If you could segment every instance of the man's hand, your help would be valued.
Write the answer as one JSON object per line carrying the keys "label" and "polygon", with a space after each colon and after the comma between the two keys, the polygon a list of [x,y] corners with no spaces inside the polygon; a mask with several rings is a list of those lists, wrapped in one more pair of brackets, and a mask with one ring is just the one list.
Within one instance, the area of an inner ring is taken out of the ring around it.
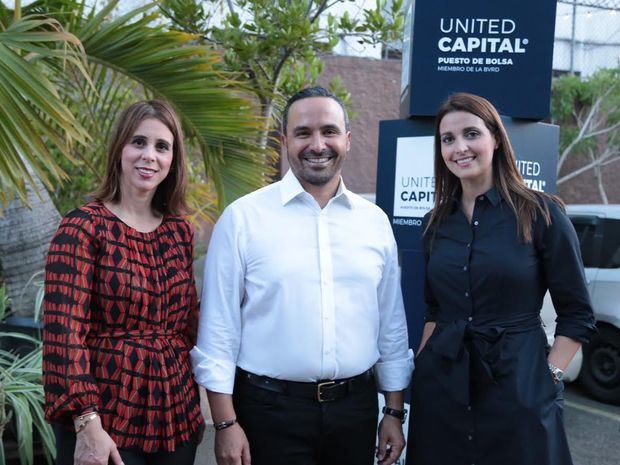
{"label": "man's hand", "polygon": [[379,425],[379,445],[377,453],[378,462],[382,465],[392,465],[400,456],[405,446],[406,442],[403,434],[401,421],[398,418],[385,414]]}
{"label": "man's hand", "polygon": [[116,446],[114,442],[108,434],[102,427],[100,418],[98,417],[84,427],[85,428],[76,435],[76,445],[74,455],[74,465],[108,465],[109,460],[115,465],[124,465]]}
{"label": "man's hand", "polygon": [[237,423],[229,427],[218,431],[216,431],[215,437],[215,454],[218,465],[251,465],[251,459],[249,445],[246,435],[240,425]]}

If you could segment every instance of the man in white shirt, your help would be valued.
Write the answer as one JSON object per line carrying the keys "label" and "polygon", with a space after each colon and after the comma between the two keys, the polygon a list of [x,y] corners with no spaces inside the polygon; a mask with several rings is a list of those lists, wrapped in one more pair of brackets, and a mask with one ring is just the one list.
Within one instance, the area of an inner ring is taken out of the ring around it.
{"label": "man in white shirt", "polygon": [[374,459],[377,418],[377,388],[385,394],[386,408],[379,429],[379,447],[376,453],[382,465],[391,465],[399,456],[405,444],[401,422],[404,418],[403,392],[410,380],[414,360],[408,343],[395,240],[388,219],[378,207],[347,190],[339,175],[351,141],[347,114],[341,101],[321,87],[302,90],[290,98],[284,111],[282,140],[291,168],[282,180],[235,201],[224,211],[213,232],[206,262],[198,341],[191,353],[196,381],[206,387],[216,431],[215,449],[218,465],[371,465]]}

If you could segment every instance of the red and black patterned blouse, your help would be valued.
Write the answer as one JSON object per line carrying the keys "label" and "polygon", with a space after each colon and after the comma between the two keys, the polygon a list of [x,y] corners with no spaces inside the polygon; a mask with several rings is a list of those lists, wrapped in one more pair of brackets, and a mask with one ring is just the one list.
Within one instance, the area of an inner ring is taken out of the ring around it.
{"label": "red and black patterned blouse", "polygon": [[44,351],[43,366],[46,419],[51,422],[72,424],[72,416],[94,407],[98,408],[104,428],[120,448],[137,448],[145,452],[173,451],[179,443],[186,442],[203,423],[197,386],[192,376],[189,352],[193,344],[192,323],[196,317],[197,301],[192,268],[192,229],[182,218],[167,216],[156,230],[148,233],[139,232],[124,223],[99,202],[93,202],[71,212],[64,217],[51,243],[46,265]]}

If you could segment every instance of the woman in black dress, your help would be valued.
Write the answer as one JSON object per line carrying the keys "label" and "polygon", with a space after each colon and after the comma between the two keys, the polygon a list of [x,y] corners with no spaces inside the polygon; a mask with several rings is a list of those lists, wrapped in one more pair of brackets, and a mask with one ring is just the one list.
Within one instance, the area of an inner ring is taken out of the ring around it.
{"label": "woman in black dress", "polygon": [[[426,299],[428,310],[412,383],[412,422],[407,463],[411,465],[568,465],[572,463],[563,426],[563,394],[562,373],[582,343],[587,342],[595,328],[576,235],[559,199],[526,188],[518,169],[508,137],[496,109],[486,99],[460,92],[449,97],[439,109],[435,133],[435,207],[425,218],[424,245],[426,264]],[[539,315],[544,295],[548,289],[558,315],[554,346],[549,349]]]}

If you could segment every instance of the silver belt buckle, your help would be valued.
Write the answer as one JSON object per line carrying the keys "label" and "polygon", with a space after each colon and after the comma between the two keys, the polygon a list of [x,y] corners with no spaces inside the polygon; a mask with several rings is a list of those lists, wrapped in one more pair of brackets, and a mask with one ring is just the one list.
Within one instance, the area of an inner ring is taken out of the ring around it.
{"label": "silver belt buckle", "polygon": [[317,388],[317,401],[321,403],[327,401],[323,399],[322,398],[322,390],[321,392],[322,387],[326,386],[335,385],[335,381],[328,381],[326,382],[318,383]]}

